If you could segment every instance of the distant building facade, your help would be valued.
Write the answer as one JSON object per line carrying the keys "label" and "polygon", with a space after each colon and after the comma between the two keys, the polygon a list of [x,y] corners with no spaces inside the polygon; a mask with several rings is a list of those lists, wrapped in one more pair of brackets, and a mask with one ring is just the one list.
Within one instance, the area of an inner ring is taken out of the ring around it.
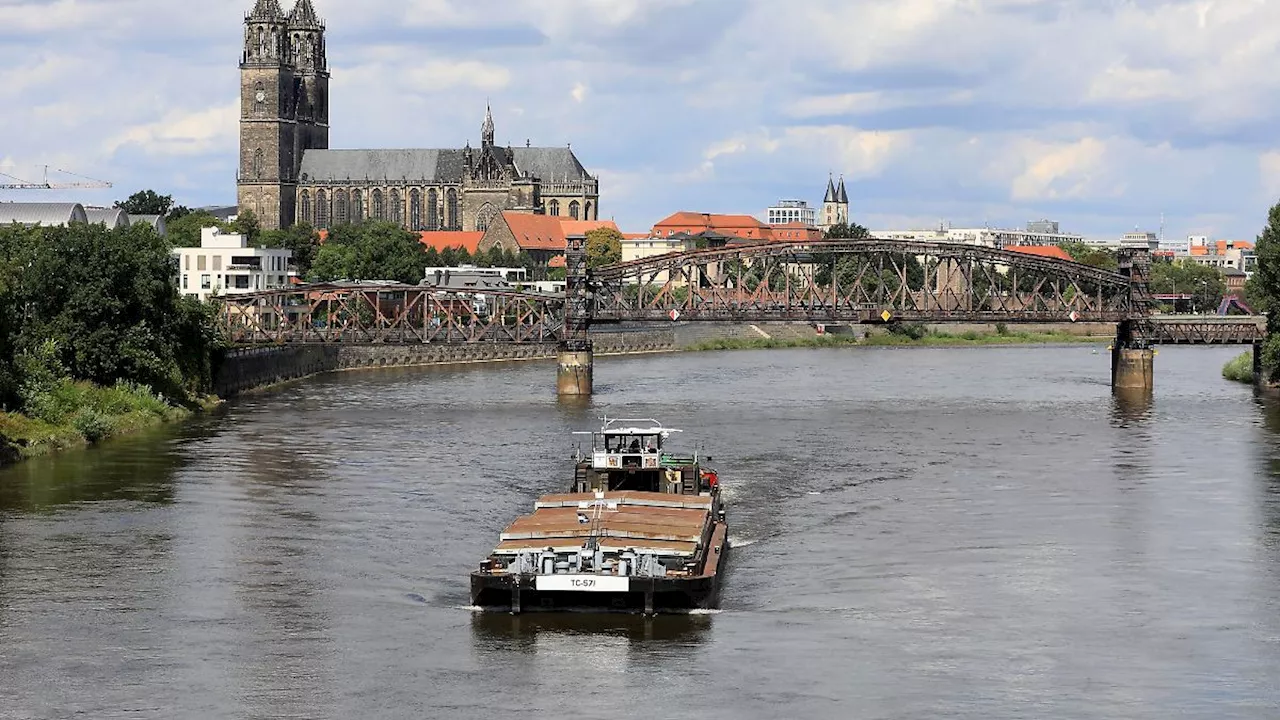
{"label": "distant building facade", "polygon": [[781,200],[776,204],[766,210],[767,224],[772,225],[781,225],[798,223],[809,226],[815,226],[817,211],[802,200]]}
{"label": "distant building facade", "polygon": [[178,264],[180,294],[196,297],[203,301],[217,295],[242,294],[288,286],[297,273],[291,267],[292,251],[285,249],[258,248],[250,247],[244,235],[223,233],[217,228],[211,227],[201,230],[201,246],[197,248],[175,248],[172,252]]}
{"label": "distant building facade", "polygon": [[[902,240],[915,240],[935,242],[953,242],[1001,248],[1019,246],[1059,246],[1065,243],[1085,242],[1084,237],[1080,235],[1058,232],[1056,222],[1051,229],[1046,227],[1030,228],[1036,223],[1029,223],[1028,230],[989,228],[958,228],[942,225],[937,228],[925,230],[872,230],[871,235],[878,238]],[[1056,232],[1045,232],[1040,230],[1052,229]]]}
{"label": "distant building facade", "polygon": [[258,0],[245,19],[245,38],[241,64],[240,160],[238,178],[238,206],[254,212],[265,230],[306,222],[320,229],[369,219],[390,221],[412,231],[484,231],[505,211],[592,220],[599,217],[599,180],[588,173],[569,147],[498,147],[492,113],[487,111],[477,148],[389,150],[329,150],[330,108],[326,31],[310,0],[299,0],[286,16],[277,0]]}
{"label": "distant building facade", "polygon": [[28,226],[41,225],[51,227],[68,225],[72,223],[101,224],[110,230],[130,227],[135,224],[146,224],[152,226],[161,237],[165,236],[167,231],[164,218],[160,216],[130,216],[123,209],[86,206],[77,203],[0,203],[0,225],[18,224]]}

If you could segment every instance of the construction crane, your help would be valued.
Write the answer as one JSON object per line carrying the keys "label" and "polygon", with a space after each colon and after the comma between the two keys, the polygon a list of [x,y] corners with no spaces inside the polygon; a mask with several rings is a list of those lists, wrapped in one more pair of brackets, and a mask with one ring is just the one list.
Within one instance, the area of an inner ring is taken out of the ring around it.
{"label": "construction crane", "polygon": [[48,179],[49,166],[44,165],[43,181],[38,183],[27,181],[4,172],[0,172],[0,179],[6,178],[16,182],[10,183],[0,183],[0,190],[29,190],[92,189],[105,189],[113,187],[113,183],[97,180],[63,170],[55,170],[55,172],[79,178],[85,182],[57,183],[50,183]]}

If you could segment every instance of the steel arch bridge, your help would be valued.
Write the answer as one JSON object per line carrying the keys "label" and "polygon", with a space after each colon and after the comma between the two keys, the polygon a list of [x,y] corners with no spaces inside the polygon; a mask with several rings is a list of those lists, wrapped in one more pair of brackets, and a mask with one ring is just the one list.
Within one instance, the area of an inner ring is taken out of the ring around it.
{"label": "steel arch bridge", "polygon": [[661,320],[883,322],[889,320],[928,322],[1118,322],[1148,316],[1154,306],[1142,273],[1124,265],[1123,272],[1112,272],[1079,263],[995,248],[957,243],[868,239],[788,242],[674,253],[592,270],[592,323]]}
{"label": "steel arch bridge", "polygon": [[580,242],[570,264],[567,294],[446,288],[388,283],[335,283],[299,286],[220,298],[219,316],[227,339],[234,343],[549,343],[584,339],[587,325],[664,321],[805,321],[818,323],[947,322],[1013,323],[1141,321],[1153,314],[1155,303],[1146,287],[1144,264],[1123,256],[1119,273],[1054,258],[961,243],[869,239],[784,242],[688,251],[587,270]]}

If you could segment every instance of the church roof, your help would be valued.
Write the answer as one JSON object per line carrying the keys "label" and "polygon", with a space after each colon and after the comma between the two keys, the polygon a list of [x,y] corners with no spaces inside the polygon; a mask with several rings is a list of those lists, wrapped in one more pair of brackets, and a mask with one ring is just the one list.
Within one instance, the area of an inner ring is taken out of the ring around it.
{"label": "church roof", "polygon": [[[461,183],[465,171],[465,150],[454,149],[325,150],[311,149],[304,152],[300,173],[303,182],[333,182],[373,180]],[[518,148],[510,149],[517,171],[547,182],[564,181],[581,181],[588,174],[568,147],[562,148]],[[505,164],[508,149],[495,146],[493,150],[500,164]]]}
{"label": "church roof", "polygon": [[838,186],[836,199],[838,203],[845,204],[849,202],[843,177],[841,177]]}
{"label": "church roof", "polygon": [[829,178],[828,186],[823,203],[831,203],[836,202],[836,192],[833,180]]}

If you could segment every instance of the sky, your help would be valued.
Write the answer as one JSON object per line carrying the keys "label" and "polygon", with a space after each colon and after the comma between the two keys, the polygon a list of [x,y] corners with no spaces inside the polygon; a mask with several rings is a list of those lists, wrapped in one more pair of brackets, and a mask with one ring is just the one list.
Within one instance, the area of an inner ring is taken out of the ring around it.
{"label": "sky", "polygon": [[[1159,232],[1173,243],[1191,234],[1247,239],[1258,234],[1280,190],[1280,1],[1259,0],[313,0],[327,24],[331,85],[331,148],[458,147],[478,143],[486,101],[492,103],[499,143],[570,146],[601,183],[600,213],[630,232],[643,231],[675,210],[754,214],[785,197],[820,205],[829,174],[846,178],[854,220],[873,229],[1025,225],[1030,219],[1057,219],[1063,230],[1108,239],[1137,228]],[[0,172],[37,179],[43,165],[113,182],[111,191],[0,191],[0,201],[72,200],[102,205],[149,187],[190,206],[234,203],[241,23],[253,0],[0,0]]]}

